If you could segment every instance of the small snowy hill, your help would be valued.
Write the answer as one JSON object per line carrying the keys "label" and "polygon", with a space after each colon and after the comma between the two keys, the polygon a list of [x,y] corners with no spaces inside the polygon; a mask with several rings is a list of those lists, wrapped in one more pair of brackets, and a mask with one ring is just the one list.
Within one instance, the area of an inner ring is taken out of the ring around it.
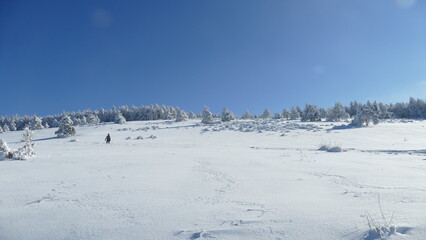
{"label": "small snowy hill", "polygon": [[[55,129],[36,130],[34,136],[36,157],[23,161],[0,160],[0,240],[115,239],[297,239],[333,240],[350,239],[369,240],[378,238],[369,229],[368,223],[386,226],[390,233],[388,239],[426,239],[426,130],[424,121],[390,122],[367,128],[352,128],[338,127],[343,123],[304,123],[278,120],[238,121],[204,126],[195,120],[184,122],[157,121],[77,127],[77,136],[69,138],[55,138]],[[21,146],[21,132],[8,132],[0,135],[14,149]],[[323,152],[320,148],[337,147],[341,152]],[[108,132],[113,139],[110,145],[103,143]]]}

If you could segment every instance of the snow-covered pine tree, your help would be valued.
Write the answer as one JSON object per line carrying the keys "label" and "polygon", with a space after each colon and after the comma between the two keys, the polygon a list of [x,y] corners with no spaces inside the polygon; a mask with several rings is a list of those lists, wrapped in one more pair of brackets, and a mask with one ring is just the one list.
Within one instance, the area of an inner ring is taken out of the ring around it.
{"label": "snow-covered pine tree", "polygon": [[321,121],[320,116],[319,110],[318,110],[317,106],[308,104],[305,107],[305,108],[301,117],[301,121],[305,121],[303,122],[310,121]]}
{"label": "snow-covered pine tree", "polygon": [[5,132],[9,132],[10,130],[8,125],[6,124],[4,124],[3,127],[3,131]]}
{"label": "snow-covered pine tree", "polygon": [[253,116],[248,112],[250,111],[245,111],[242,116],[242,119],[253,119]]}
{"label": "snow-covered pine tree", "polygon": [[33,148],[34,147],[34,143],[32,143],[32,133],[29,127],[25,127],[23,132],[22,137],[23,142],[25,142],[23,147],[20,148],[15,151],[13,151],[13,158],[17,160],[26,160],[35,155]]}
{"label": "snow-covered pine tree", "polygon": [[271,118],[271,112],[266,108],[261,116],[261,118],[262,118],[266,119]]}
{"label": "snow-covered pine tree", "polygon": [[201,114],[201,118],[202,118],[201,122],[204,124],[209,124],[213,123],[214,119],[213,118],[213,114],[212,114],[207,106],[205,106]]}
{"label": "snow-covered pine tree", "polygon": [[328,112],[327,121],[337,121],[346,120],[349,118],[349,114],[346,111],[343,105],[338,102],[336,102],[333,108],[331,108]]}
{"label": "snow-covered pine tree", "polygon": [[9,152],[11,151],[7,144],[5,140],[1,139],[0,140],[0,151],[5,152]]}
{"label": "snow-covered pine tree", "polygon": [[44,125],[45,130],[46,129],[50,128],[50,127],[48,123],[47,121]]}
{"label": "snow-covered pine tree", "polygon": [[226,122],[230,121],[235,120],[236,116],[235,118],[234,112],[233,114],[229,109],[225,108],[224,108],[221,114],[221,120],[222,122]]}
{"label": "snow-covered pine tree", "polygon": [[180,122],[189,120],[188,119],[188,117],[187,113],[178,107],[175,109],[176,115],[176,122]]}
{"label": "snow-covered pine tree", "polygon": [[282,117],[283,116],[279,113],[274,113],[274,117],[272,118],[277,119],[281,119]]}
{"label": "snow-covered pine tree", "polygon": [[22,136],[21,142],[30,142],[32,141],[33,133],[28,126],[26,126],[23,131]]}
{"label": "snow-covered pine tree", "polygon": [[188,112],[187,115],[189,119],[196,119],[197,118],[196,114],[192,112]]}
{"label": "snow-covered pine tree", "polygon": [[2,127],[0,125],[0,133],[3,133],[4,131]]}
{"label": "snow-covered pine tree", "polygon": [[100,120],[98,116],[92,113],[89,113],[86,118],[87,119],[87,123],[91,125],[96,125],[100,123]]}
{"label": "snow-covered pine tree", "polygon": [[300,119],[301,116],[300,115],[299,110],[298,112],[297,108],[293,107],[290,112],[290,119],[293,120]]}
{"label": "snow-covered pine tree", "polygon": [[285,109],[283,109],[282,116],[283,118],[288,120],[289,119],[291,118],[291,114],[289,110]]}
{"label": "snow-covered pine tree", "polygon": [[71,119],[68,115],[64,114],[62,118],[60,123],[59,128],[55,133],[58,137],[64,138],[65,137],[69,137],[75,135],[76,132],[74,127],[72,125],[73,123]]}
{"label": "snow-covered pine tree", "polygon": [[114,123],[120,124],[124,124],[126,123],[126,119],[123,116],[119,110],[118,110],[115,112]]}
{"label": "snow-covered pine tree", "polygon": [[378,113],[378,109],[374,109],[376,108],[368,102],[366,102],[368,103],[363,105],[361,104],[359,105],[355,115],[353,119],[352,124],[359,127],[368,126],[371,122],[375,125],[379,123]]}
{"label": "snow-covered pine tree", "polygon": [[30,125],[30,129],[33,130],[39,130],[44,128],[42,124],[42,120],[39,117],[35,116],[34,116],[31,121]]}

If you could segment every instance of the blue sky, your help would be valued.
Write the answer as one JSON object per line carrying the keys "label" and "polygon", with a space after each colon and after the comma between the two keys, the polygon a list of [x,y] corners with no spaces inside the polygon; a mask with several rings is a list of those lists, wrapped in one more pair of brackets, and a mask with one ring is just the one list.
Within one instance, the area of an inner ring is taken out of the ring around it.
{"label": "blue sky", "polygon": [[426,2],[417,0],[232,0],[216,0],[84,1],[16,1],[0,0],[0,76],[2,105],[0,115],[44,115],[78,110],[108,108],[113,106],[162,104],[176,106],[199,113],[205,104],[214,112],[220,112],[224,106],[239,114],[247,110],[253,113],[261,113],[266,106],[273,112],[281,112],[283,108],[310,103],[329,108],[337,101],[346,104],[353,100],[377,100],[387,102],[408,101],[408,97],[424,98],[426,90]]}

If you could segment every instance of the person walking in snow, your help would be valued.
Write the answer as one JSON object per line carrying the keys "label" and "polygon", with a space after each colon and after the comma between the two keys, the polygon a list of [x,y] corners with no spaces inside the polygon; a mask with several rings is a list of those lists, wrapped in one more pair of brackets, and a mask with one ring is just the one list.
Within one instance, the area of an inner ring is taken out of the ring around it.
{"label": "person walking in snow", "polygon": [[110,134],[108,134],[105,139],[106,143],[109,144],[111,140]]}

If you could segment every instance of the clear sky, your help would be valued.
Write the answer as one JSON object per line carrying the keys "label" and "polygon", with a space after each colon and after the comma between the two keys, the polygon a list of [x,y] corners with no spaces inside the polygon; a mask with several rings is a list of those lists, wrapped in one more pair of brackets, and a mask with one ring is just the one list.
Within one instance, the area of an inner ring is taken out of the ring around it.
{"label": "clear sky", "polygon": [[310,103],[329,108],[337,101],[347,105],[351,100],[377,100],[385,102],[407,101],[410,96],[424,99],[426,94],[426,1],[414,0],[186,0],[142,0],[138,1],[94,0],[81,1],[53,0],[22,1],[0,0],[0,66],[1,100],[0,115],[44,115],[78,110],[108,108],[113,106],[162,104],[176,106],[198,113],[206,104],[214,112],[220,112],[224,106],[239,114],[247,110],[253,113],[261,113],[266,106],[273,112],[281,112],[283,108]]}

